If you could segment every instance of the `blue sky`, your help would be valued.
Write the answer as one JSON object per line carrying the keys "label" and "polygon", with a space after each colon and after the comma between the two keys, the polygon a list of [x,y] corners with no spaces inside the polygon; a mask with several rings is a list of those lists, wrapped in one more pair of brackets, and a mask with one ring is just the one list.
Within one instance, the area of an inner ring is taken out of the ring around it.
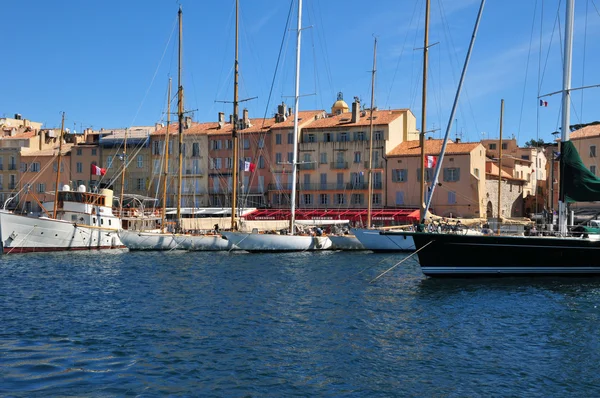
{"label": "blue sky", "polygon": [[[164,121],[168,76],[173,77],[173,89],[177,83],[177,7],[182,4],[184,15],[183,27],[185,108],[192,111],[195,121],[215,121],[219,112],[231,113],[233,106],[214,101],[233,99],[234,1],[165,0],[85,1],[5,0],[2,7],[4,21],[1,39],[5,56],[0,68],[1,76],[0,115],[10,117],[17,112],[48,127],[59,126],[61,111],[67,112],[67,128],[120,128]],[[303,25],[312,27],[303,31],[300,109],[329,109],[339,91],[349,104],[356,95],[369,106],[374,34],[378,39],[375,103],[381,108],[410,108],[421,125],[421,69],[423,33],[424,0],[379,0],[375,2],[354,1],[304,0]],[[539,1],[506,0],[486,4],[452,135],[459,134],[465,142],[498,137],[500,100],[505,99],[504,137],[514,136],[521,144],[532,138],[552,139],[551,133],[560,127],[560,95],[549,97],[547,108],[539,108],[538,92],[547,93],[561,89],[561,57],[565,7],[554,0]],[[271,116],[281,101],[292,104],[295,57],[295,35],[290,31],[285,40],[280,67],[274,80],[272,99],[267,103],[290,6],[289,0],[241,0],[240,57],[240,98],[259,97],[244,103],[252,117]],[[431,136],[440,137],[446,128],[454,94],[478,10],[480,0],[432,0],[430,42],[439,44],[431,48],[428,95],[428,130],[440,129]],[[600,84],[597,68],[599,43],[593,42],[600,29],[600,17],[594,1],[582,0],[576,4],[576,20],[573,86]],[[573,95],[572,124],[600,119],[594,106],[600,89],[590,89]],[[296,25],[296,8],[294,4],[290,28]]]}

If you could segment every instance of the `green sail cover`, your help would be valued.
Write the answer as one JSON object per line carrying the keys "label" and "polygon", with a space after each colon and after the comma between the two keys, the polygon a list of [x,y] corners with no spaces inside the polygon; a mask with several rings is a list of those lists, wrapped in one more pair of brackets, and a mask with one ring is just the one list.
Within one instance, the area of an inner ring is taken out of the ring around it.
{"label": "green sail cover", "polygon": [[560,158],[562,171],[561,172],[562,188],[566,202],[583,202],[600,201],[600,179],[595,176],[583,163],[576,149],[571,141],[561,142],[561,153]]}

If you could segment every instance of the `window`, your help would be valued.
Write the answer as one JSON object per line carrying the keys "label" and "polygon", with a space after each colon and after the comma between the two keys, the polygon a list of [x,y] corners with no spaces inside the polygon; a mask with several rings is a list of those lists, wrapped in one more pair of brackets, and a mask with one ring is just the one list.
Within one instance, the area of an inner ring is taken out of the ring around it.
{"label": "window", "polygon": [[590,172],[595,175],[596,175],[596,167],[597,166],[593,165],[591,166],[590,167]]}
{"label": "window", "polygon": [[160,155],[160,142],[158,141],[154,141],[152,145],[152,154],[155,155]]}
{"label": "window", "polygon": [[528,155],[521,155],[521,159],[525,160],[529,160],[530,158],[530,156]]}
{"label": "window", "polygon": [[344,182],[344,174],[342,173],[337,173],[336,177],[337,185],[338,188],[343,188]]}
{"label": "window", "polygon": [[21,165],[21,171],[23,172],[27,172],[28,168],[28,164],[26,162],[22,162]]}
{"label": "window", "polygon": [[280,153],[276,153],[276,164],[281,164],[282,162],[282,154]]}
{"label": "window", "polygon": [[287,155],[288,163],[292,164],[293,162],[293,154],[294,156],[293,152],[288,152],[288,157]]}
{"label": "window", "polygon": [[322,164],[326,164],[327,162],[327,154],[326,152],[322,152],[321,154],[320,152],[320,163]]}
{"label": "window", "polygon": [[137,158],[137,167],[139,168],[143,168],[143,155],[138,155]]}
{"label": "window", "polygon": [[[448,191],[448,204],[456,204],[456,193],[453,191]],[[512,189],[512,184],[511,187]]]}
{"label": "window", "polygon": [[396,191],[396,205],[404,205],[404,192],[402,191]]}
{"label": "window", "polygon": [[381,204],[381,194],[379,193],[374,193],[372,196],[372,204],[377,205]]}
{"label": "window", "polygon": [[489,145],[489,149],[492,150],[496,150],[496,146],[497,147],[495,143],[490,143]]}
{"label": "window", "polygon": [[326,189],[327,181],[327,174],[325,173],[321,173],[320,176],[320,181],[321,189]]}
{"label": "window", "polygon": [[192,162],[192,173],[195,174],[201,174],[200,166],[199,164],[199,160],[197,159],[193,159]]}
{"label": "window", "polygon": [[379,141],[383,140],[383,131],[375,131],[374,133],[374,137],[373,137],[375,141]]}
{"label": "window", "polygon": [[596,157],[596,147],[595,145],[591,145],[590,148],[590,155],[588,156],[592,157]]}
{"label": "window", "polygon": [[44,183],[39,183],[38,186],[38,193],[44,193],[46,189]]}
{"label": "window", "polygon": [[83,171],[83,167],[82,162],[77,162],[76,165],[76,172],[78,173],[82,173]]}
{"label": "window", "polygon": [[243,139],[243,149],[250,149],[250,143],[249,139],[245,138],[247,139]]}
{"label": "window", "polygon": [[258,168],[263,169],[265,168],[265,163],[264,158],[261,154],[258,159]]}
{"label": "window", "polygon": [[[433,177],[433,172],[435,171],[431,168],[426,168],[425,171],[425,180],[426,182],[430,182]],[[420,182],[421,180],[421,168],[418,168],[417,171],[417,181]]]}
{"label": "window", "polygon": [[308,134],[307,138],[307,142],[313,143],[316,140],[315,135],[314,133],[309,133],[311,134]]}
{"label": "window", "polygon": [[92,156],[96,156],[97,154],[97,149],[95,148],[94,147],[91,151]]}
{"label": "window", "polygon": [[474,174],[478,179],[479,177],[479,170],[478,168],[474,168]]}
{"label": "window", "polygon": [[446,182],[455,182],[460,180],[460,169],[458,168],[444,168],[444,176],[443,180]]}
{"label": "window", "polygon": [[339,141],[341,142],[345,142],[349,141],[348,137],[348,133],[346,132],[342,132],[340,133],[339,134]]}
{"label": "window", "polygon": [[39,172],[40,170],[40,163],[38,162],[32,162],[30,166],[30,171],[33,172]]}
{"label": "window", "polygon": [[227,169],[231,169],[233,166],[232,162],[232,158],[230,157],[226,158],[225,159],[225,168]]}
{"label": "window", "polygon": [[508,145],[506,144],[508,143],[502,143],[502,148],[503,150],[507,150]]}
{"label": "window", "polygon": [[139,190],[144,190],[145,188],[145,179],[143,178],[137,178],[136,181],[136,189]]}
{"label": "window", "polygon": [[352,194],[351,197],[351,204],[355,205],[359,205],[362,204],[362,194]]}
{"label": "window", "polygon": [[323,142],[330,142],[332,141],[331,134],[332,133],[325,133],[324,136]]}
{"label": "window", "polygon": [[313,203],[313,195],[311,194],[304,194],[303,197],[303,201],[305,205],[312,205]]}
{"label": "window", "polygon": [[162,163],[161,162],[159,159],[154,159],[153,164],[153,174],[156,174],[160,172]]}
{"label": "window", "polygon": [[260,137],[258,141],[258,148],[264,148],[264,137]]}
{"label": "window", "polygon": [[81,148],[77,148],[76,153],[77,156],[81,156],[82,154],[82,150]]}
{"label": "window", "polygon": [[328,194],[320,194],[320,204],[323,205],[328,205]]}
{"label": "window", "polygon": [[[56,172],[57,172],[57,162],[53,162],[53,171]],[[64,172],[64,164],[61,160],[61,173]]]}
{"label": "window", "polygon": [[226,140],[225,141],[225,149],[231,149],[233,148],[233,144],[232,140],[228,140],[230,139]]}
{"label": "window", "polygon": [[200,155],[200,150],[199,143],[192,143],[192,157],[199,157]]}
{"label": "window", "polygon": [[275,135],[276,141],[276,145],[278,145],[282,144],[282,138],[281,134],[277,134]]}
{"label": "window", "polygon": [[215,169],[221,169],[222,165],[222,159],[220,158],[216,158],[214,159],[215,161]]}
{"label": "window", "polygon": [[361,153],[362,152],[358,151],[354,153],[354,163],[360,163],[361,161]]}
{"label": "window", "polygon": [[212,140],[211,143],[211,149],[214,150],[220,150],[222,147],[222,141],[220,140]]}
{"label": "window", "polygon": [[0,155],[0,170],[3,170],[3,159]]}
{"label": "window", "polygon": [[355,132],[354,135],[355,135],[354,140],[357,141],[364,141],[365,139],[365,133],[361,131],[362,132]]}
{"label": "window", "polygon": [[336,193],[338,194],[335,194],[335,204],[341,205],[345,204],[346,200],[345,199],[345,194],[340,193]]}
{"label": "window", "polygon": [[288,133],[287,138],[287,143],[289,144],[293,144],[293,133]]}
{"label": "window", "polygon": [[406,182],[407,180],[408,170],[406,169],[393,169],[392,172],[392,182]]}

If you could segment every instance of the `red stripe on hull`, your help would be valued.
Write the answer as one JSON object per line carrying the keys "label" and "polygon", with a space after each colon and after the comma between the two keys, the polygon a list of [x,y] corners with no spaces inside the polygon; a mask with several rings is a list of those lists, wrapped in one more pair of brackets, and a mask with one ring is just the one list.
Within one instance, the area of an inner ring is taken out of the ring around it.
{"label": "red stripe on hull", "polygon": [[48,248],[32,247],[3,247],[3,253],[6,254],[26,253],[41,252],[45,252],[68,251],[96,250],[117,249],[123,249],[127,246],[123,245],[114,247],[110,246],[90,247],[78,247],[58,248],[54,248],[46,247]]}

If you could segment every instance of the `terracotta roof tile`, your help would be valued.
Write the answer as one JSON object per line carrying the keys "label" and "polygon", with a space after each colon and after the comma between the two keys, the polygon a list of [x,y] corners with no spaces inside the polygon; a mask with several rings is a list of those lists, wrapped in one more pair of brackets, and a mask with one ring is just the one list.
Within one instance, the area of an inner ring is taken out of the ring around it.
{"label": "terracotta roof tile", "polygon": [[[304,128],[305,129],[317,129],[343,127],[369,126],[371,121],[370,116],[370,111],[366,111],[366,115],[361,117],[357,123],[352,123],[352,112],[348,112],[332,116],[317,120]],[[378,110],[373,112],[373,125],[387,125],[404,114],[409,109],[400,109],[396,110]]]}
{"label": "terracotta roof tile", "polygon": [[600,125],[589,125],[573,132],[570,135],[570,139],[573,140],[593,137],[598,136],[600,136]]}
{"label": "terracotta roof tile", "polygon": [[[421,151],[418,139],[412,141],[407,141],[403,142],[391,150],[387,155],[388,157],[409,156],[419,156]],[[447,145],[445,155],[452,155],[465,154],[469,153],[478,146],[482,144],[478,142],[472,143],[454,143],[449,141]],[[425,155],[440,155],[443,140],[432,140],[425,140]]]}

